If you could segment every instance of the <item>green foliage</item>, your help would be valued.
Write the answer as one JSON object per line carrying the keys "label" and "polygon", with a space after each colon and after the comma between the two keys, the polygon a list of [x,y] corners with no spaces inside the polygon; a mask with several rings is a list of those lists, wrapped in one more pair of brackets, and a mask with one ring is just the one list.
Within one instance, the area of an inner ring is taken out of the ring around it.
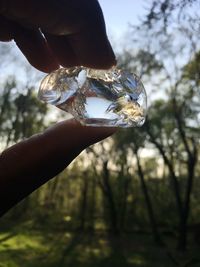
{"label": "green foliage", "polygon": [[105,267],[116,266],[133,267],[137,266],[146,267],[165,267],[174,266],[174,261],[181,266],[188,266],[185,264],[190,264],[195,267],[199,266],[199,250],[197,246],[192,249],[187,251],[184,255],[180,254],[176,251],[172,252],[175,245],[173,237],[168,236],[167,238],[170,250],[160,247],[158,247],[153,244],[149,234],[144,234],[134,233],[125,234],[118,239],[105,233],[96,233],[95,235],[87,234],[70,232],[61,228],[35,228],[33,222],[29,221],[28,225],[23,223],[12,229],[6,232],[0,232],[0,267],[7,267],[65,267],[69,266],[86,267]]}
{"label": "green foliage", "polygon": [[156,59],[154,54],[147,50],[140,49],[137,51],[131,51],[127,50],[122,53],[124,54],[119,55],[119,66],[122,68],[124,68],[132,72],[138,73],[141,75],[145,74],[146,75],[151,76],[149,75],[154,75],[154,73],[161,70],[162,68],[162,63],[160,62]]}
{"label": "green foliage", "polygon": [[185,66],[184,65],[183,72],[183,77],[188,80],[193,81],[195,81],[199,86],[200,80],[200,51],[198,51],[194,56],[192,60]]}
{"label": "green foliage", "polygon": [[25,88],[22,93],[18,93],[17,83],[14,78],[10,78],[3,86],[3,90],[1,91],[0,100],[1,109],[0,114],[0,126],[1,138],[2,142],[7,146],[11,143],[16,142],[26,137],[28,137],[44,129],[45,115],[47,111],[47,106],[38,100],[33,88]]}
{"label": "green foliage", "polygon": [[151,1],[150,6],[148,9],[148,11],[143,23],[147,25],[148,25],[149,30],[151,27],[155,32],[157,24],[159,23],[162,25],[162,29],[164,29],[164,34],[170,24],[174,23],[174,21],[179,21],[179,23],[183,22],[184,20],[188,18],[188,13],[189,15],[188,9],[192,8],[190,7],[197,8],[198,6],[198,1],[196,0],[162,0],[160,1]]}
{"label": "green foliage", "polygon": [[[198,28],[197,22],[198,13],[193,18],[187,9],[191,5],[196,5],[197,1],[163,1],[153,1],[148,13],[147,22],[141,24],[137,33],[138,41],[133,44],[140,49],[124,51],[119,58],[119,65],[127,69],[142,75],[147,84],[152,86],[155,92],[159,92],[159,97],[153,97],[149,105],[146,124],[140,128],[120,130],[112,138],[88,149],[69,168],[38,190],[7,214],[1,223],[0,244],[0,267],[15,266],[39,267],[52,266],[120,266],[199,266],[198,248],[200,243],[200,213],[199,202],[200,178],[199,110],[199,64],[200,54],[196,39],[200,35],[194,34]],[[44,118],[48,108],[37,99],[32,88],[27,88],[19,93],[17,81],[13,78],[8,80],[2,88],[0,100],[0,126],[2,147],[9,145],[42,130],[47,123]],[[188,236],[188,252],[181,256],[175,249],[180,236]],[[156,227],[164,243],[164,247],[156,247],[151,240]]]}

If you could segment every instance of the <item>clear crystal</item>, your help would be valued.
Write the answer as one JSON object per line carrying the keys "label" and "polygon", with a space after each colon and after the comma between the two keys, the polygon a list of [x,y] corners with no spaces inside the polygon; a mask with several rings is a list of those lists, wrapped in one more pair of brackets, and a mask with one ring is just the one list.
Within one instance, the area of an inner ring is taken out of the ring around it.
{"label": "clear crystal", "polygon": [[77,67],[69,69],[61,68],[51,73],[44,78],[41,83],[38,95],[40,99],[57,107],[71,114],[84,125],[97,126],[122,127],[129,127],[140,126],[144,123],[146,114],[147,102],[146,92],[142,83],[136,75],[114,67],[109,70],[96,70],[83,67]]}

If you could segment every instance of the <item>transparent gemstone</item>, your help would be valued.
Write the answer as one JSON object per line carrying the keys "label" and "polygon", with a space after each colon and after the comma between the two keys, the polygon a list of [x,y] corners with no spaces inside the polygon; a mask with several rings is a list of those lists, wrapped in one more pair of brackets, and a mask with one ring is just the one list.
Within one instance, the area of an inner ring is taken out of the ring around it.
{"label": "transparent gemstone", "polygon": [[42,81],[40,86],[38,95],[40,99],[57,107],[71,114],[84,125],[97,126],[122,127],[128,127],[141,126],[145,120],[147,105],[147,99],[145,90],[143,84],[137,76],[128,72],[114,67],[109,70],[97,70],[79,67],[69,69],[61,68],[47,75]]}

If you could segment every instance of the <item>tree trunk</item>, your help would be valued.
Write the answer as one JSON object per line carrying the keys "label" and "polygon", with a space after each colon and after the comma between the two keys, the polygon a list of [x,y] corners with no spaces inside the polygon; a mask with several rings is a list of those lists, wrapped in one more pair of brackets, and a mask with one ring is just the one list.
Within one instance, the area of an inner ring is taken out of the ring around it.
{"label": "tree trunk", "polygon": [[[125,224],[126,220],[125,222],[127,211],[127,200],[128,192],[130,181],[129,176],[128,178],[128,174],[127,172],[123,186],[123,196],[121,201],[122,201],[120,216],[119,227],[120,231],[124,231],[125,227]],[[126,174],[122,174],[123,176]]]}
{"label": "tree trunk", "polygon": [[187,246],[187,227],[190,210],[190,205],[191,195],[194,177],[195,170],[195,166],[197,161],[197,152],[196,145],[193,138],[190,138],[191,144],[192,142],[192,147],[190,146],[188,138],[186,135],[184,127],[182,111],[182,106],[178,106],[176,98],[174,96],[173,101],[174,113],[178,128],[181,140],[182,140],[185,150],[187,154],[187,168],[188,176],[186,188],[186,191],[183,203],[182,213],[179,232],[178,246],[177,246],[179,250],[185,251],[185,250]]}
{"label": "tree trunk", "polygon": [[191,158],[188,162],[188,179],[186,189],[185,199],[183,208],[183,212],[182,217],[180,223],[179,235],[178,244],[177,246],[179,250],[184,251],[186,251],[185,250],[187,246],[187,237],[188,229],[187,224],[188,226],[188,220],[190,212],[191,193],[192,189],[193,182],[194,178],[194,174],[196,162],[196,154],[195,156]]}
{"label": "tree trunk", "polygon": [[86,216],[87,204],[88,187],[88,182],[87,175],[85,172],[84,176],[83,181],[82,196],[80,207],[80,223],[79,230],[81,230],[81,231],[85,229]]}
{"label": "tree trunk", "polygon": [[104,187],[103,191],[108,203],[109,207],[109,213],[111,225],[111,230],[114,234],[118,234],[119,233],[118,224],[117,212],[113,196],[113,194],[110,183],[110,179],[108,167],[107,166],[108,162],[107,160],[103,162],[103,189]]}
{"label": "tree trunk", "polygon": [[135,151],[136,158],[137,162],[138,173],[141,183],[142,190],[144,194],[146,206],[147,206],[147,210],[153,234],[155,243],[159,245],[163,245],[163,241],[162,240],[159,232],[158,229],[154,213],[153,207],[149,194],[148,189],[145,182],[144,175],[142,168],[140,164],[139,156],[138,155],[138,151]]}
{"label": "tree trunk", "polygon": [[90,229],[91,233],[93,233],[95,229],[95,218],[96,202],[96,179],[94,178],[92,179],[91,194],[90,202],[89,219],[89,231]]}

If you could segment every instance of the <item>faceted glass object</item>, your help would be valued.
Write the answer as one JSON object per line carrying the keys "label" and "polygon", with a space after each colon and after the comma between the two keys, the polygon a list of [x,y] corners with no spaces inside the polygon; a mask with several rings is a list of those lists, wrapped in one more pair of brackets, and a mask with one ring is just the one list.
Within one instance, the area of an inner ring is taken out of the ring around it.
{"label": "faceted glass object", "polygon": [[143,84],[137,76],[126,71],[114,67],[109,70],[100,70],[90,69],[83,67],[69,68],[71,69],[61,68],[49,74],[42,81],[39,90],[38,97],[43,101],[51,104],[71,114],[84,125],[96,126],[121,127],[131,127],[144,125],[143,124],[145,120],[147,105],[147,96]]}

